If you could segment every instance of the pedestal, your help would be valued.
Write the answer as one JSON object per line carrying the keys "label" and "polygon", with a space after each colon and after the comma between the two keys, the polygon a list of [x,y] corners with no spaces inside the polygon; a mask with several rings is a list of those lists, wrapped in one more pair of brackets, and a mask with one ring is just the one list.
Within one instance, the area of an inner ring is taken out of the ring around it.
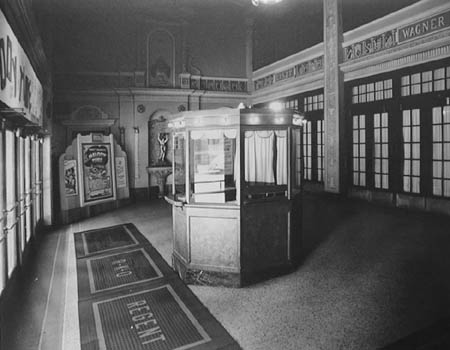
{"label": "pedestal", "polygon": [[166,179],[172,172],[172,166],[149,166],[151,167],[147,167],[147,170],[150,175],[156,177],[158,188],[159,186],[159,192],[158,197],[160,198],[164,198],[165,192]]}

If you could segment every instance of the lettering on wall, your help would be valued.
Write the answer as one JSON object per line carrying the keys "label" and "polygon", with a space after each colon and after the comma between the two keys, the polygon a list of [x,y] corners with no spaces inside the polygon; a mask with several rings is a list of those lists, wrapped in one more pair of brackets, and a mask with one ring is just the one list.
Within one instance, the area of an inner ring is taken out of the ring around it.
{"label": "lettering on wall", "polygon": [[396,30],[392,30],[359,42],[349,45],[344,48],[344,61],[356,59],[385,50],[397,45],[396,36]]}
{"label": "lettering on wall", "polygon": [[440,30],[446,28],[450,26],[450,11],[437,15],[428,18],[412,24],[402,27],[398,29],[398,40],[400,43],[409,40]]}
{"label": "lettering on wall", "polygon": [[40,123],[42,120],[43,107],[42,102],[43,89],[35,73],[29,60],[13,32],[2,12],[0,10],[0,100],[11,108],[24,108],[34,122]]}

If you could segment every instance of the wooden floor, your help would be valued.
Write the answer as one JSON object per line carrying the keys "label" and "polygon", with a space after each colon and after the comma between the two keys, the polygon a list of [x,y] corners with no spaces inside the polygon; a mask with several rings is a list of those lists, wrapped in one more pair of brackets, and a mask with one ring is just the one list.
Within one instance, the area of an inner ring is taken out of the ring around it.
{"label": "wooden floor", "polygon": [[[390,208],[384,208],[358,201],[309,194],[304,197],[303,246],[304,260],[299,269],[290,274],[240,289],[199,286],[189,286],[195,294],[244,349],[378,349],[408,338],[418,342],[422,334],[435,334],[450,317],[450,217],[440,216]],[[49,232],[42,237],[29,264],[22,271],[15,289],[1,311],[1,349],[15,350],[36,349],[80,349],[79,336],[73,232],[132,222],[147,238],[167,262],[171,262],[171,208],[162,199],[136,204]],[[412,348],[411,341],[405,342]]]}

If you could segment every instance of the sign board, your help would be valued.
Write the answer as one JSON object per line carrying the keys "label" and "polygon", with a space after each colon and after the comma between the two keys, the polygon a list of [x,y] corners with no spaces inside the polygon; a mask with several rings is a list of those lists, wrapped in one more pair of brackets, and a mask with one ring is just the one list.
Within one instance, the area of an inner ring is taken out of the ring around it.
{"label": "sign board", "polygon": [[41,125],[42,121],[43,107],[42,103],[43,99],[43,89],[31,64],[25,52],[18,41],[3,13],[0,10],[0,100],[10,108],[23,108],[27,116],[31,122]]}

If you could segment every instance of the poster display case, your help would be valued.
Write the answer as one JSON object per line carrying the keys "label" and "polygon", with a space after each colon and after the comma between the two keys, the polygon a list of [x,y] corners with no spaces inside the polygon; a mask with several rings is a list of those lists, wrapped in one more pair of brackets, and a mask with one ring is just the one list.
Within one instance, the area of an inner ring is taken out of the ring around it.
{"label": "poster display case", "polygon": [[266,109],[223,109],[181,112],[171,123],[173,142],[173,164],[172,193],[164,198],[172,205],[173,219],[173,265],[185,282],[213,285],[242,286],[267,277],[285,273],[292,270],[300,260],[301,248],[301,135],[302,117],[289,110],[276,112]]}
{"label": "poster display case", "polygon": [[118,201],[129,198],[129,191],[127,161],[127,155],[115,141],[112,134],[108,135],[92,133],[88,135],[78,134],[72,143],[60,157],[59,161],[60,177],[60,202],[63,223],[73,222],[77,219],[91,216],[93,212],[92,208],[103,204],[113,206],[107,209],[112,209],[118,205]]}

